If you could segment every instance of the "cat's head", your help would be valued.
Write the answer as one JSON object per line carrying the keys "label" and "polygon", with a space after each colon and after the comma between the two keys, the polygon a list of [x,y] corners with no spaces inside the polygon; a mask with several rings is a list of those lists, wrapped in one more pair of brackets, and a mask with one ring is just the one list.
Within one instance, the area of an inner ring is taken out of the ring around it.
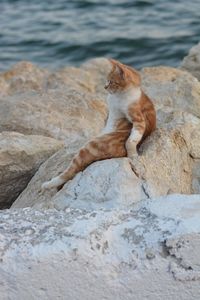
{"label": "cat's head", "polygon": [[112,69],[107,78],[107,84],[105,85],[105,89],[111,94],[124,92],[130,88],[139,87],[141,83],[141,79],[139,73],[134,69],[128,66],[124,65],[117,61],[112,59],[110,59],[110,61],[112,65]]}

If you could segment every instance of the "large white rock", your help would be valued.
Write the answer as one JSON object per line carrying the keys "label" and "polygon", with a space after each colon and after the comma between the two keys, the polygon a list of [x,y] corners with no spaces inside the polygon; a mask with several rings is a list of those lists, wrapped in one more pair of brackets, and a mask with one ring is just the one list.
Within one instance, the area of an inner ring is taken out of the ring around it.
{"label": "large white rock", "polygon": [[0,264],[1,268],[0,277],[0,291],[1,299],[38,299],[47,300],[52,299],[117,300],[136,300],[140,299],[159,300],[191,300],[200,298],[199,282],[200,278],[199,252],[200,242],[200,195],[171,195],[157,199],[143,201],[131,207],[117,209],[114,198],[109,209],[105,202],[105,208],[99,208],[99,203],[94,203],[92,208],[81,209],[69,207],[65,212],[52,210],[38,211],[28,208],[0,212]]}

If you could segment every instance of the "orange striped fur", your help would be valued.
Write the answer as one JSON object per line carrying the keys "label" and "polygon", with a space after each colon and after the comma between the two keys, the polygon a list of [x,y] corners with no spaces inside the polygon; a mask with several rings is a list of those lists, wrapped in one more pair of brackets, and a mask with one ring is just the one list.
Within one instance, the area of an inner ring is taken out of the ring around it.
{"label": "orange striped fur", "polygon": [[59,189],[69,180],[73,178],[77,173],[84,170],[87,166],[96,161],[111,158],[125,157],[126,156],[133,158],[137,153],[137,148],[141,143],[156,127],[156,115],[153,103],[141,89],[141,81],[139,73],[134,69],[119,62],[111,59],[112,69],[108,77],[108,82],[105,88],[109,94],[108,98],[109,112],[107,123],[103,131],[102,135],[87,143],[78,153],[73,159],[67,169],[63,173],[47,182],[42,185],[42,189],[46,189],[56,187]]}

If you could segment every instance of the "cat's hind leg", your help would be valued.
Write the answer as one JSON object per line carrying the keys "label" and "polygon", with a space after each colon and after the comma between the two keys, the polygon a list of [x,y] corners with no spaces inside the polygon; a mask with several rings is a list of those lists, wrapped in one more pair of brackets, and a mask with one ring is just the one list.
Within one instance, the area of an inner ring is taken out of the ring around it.
{"label": "cat's hind leg", "polygon": [[42,190],[53,188],[57,188],[60,189],[65,183],[73,178],[78,172],[82,171],[93,162],[105,159],[117,157],[125,157],[127,153],[125,147],[125,141],[128,135],[127,131],[122,132],[115,132],[108,134],[103,135],[86,144],[74,157],[66,170],[58,176],[42,184]]}

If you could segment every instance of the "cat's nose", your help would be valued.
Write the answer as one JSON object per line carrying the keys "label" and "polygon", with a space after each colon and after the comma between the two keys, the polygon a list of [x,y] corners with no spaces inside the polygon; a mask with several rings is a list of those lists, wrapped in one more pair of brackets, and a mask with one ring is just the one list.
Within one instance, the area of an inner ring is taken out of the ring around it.
{"label": "cat's nose", "polygon": [[108,89],[108,85],[109,86],[107,83],[104,87],[106,89]]}

